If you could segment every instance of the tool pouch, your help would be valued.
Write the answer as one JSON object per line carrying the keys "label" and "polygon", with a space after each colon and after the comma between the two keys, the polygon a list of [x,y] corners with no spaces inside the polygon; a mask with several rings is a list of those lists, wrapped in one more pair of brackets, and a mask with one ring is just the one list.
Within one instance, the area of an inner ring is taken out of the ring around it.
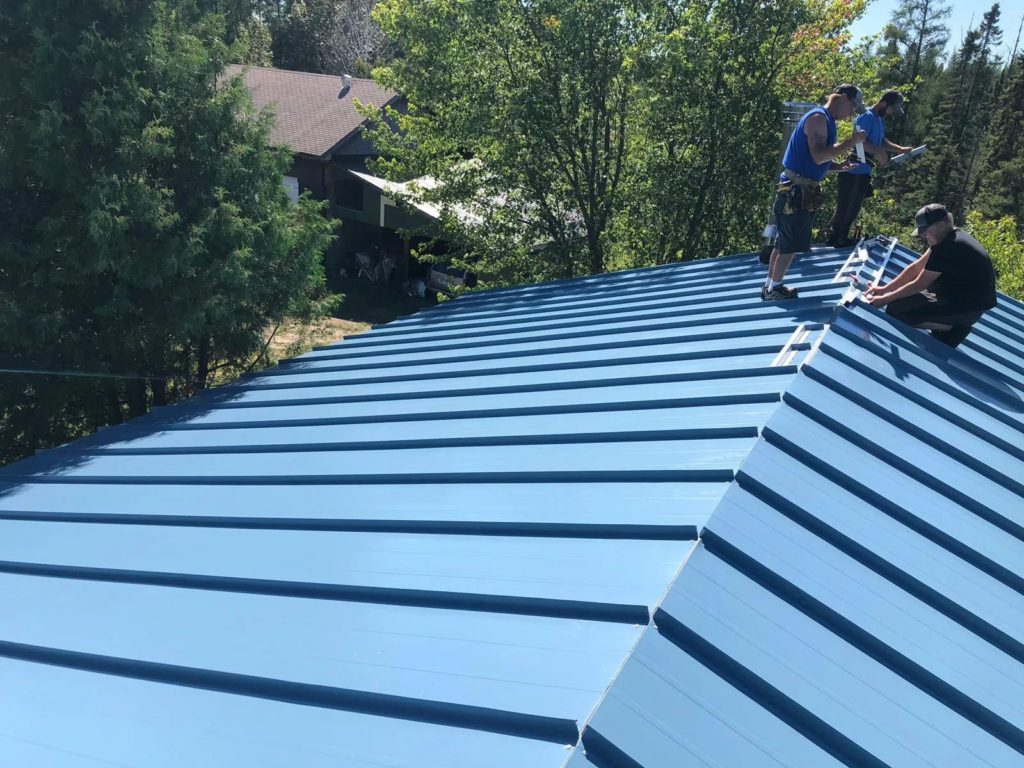
{"label": "tool pouch", "polygon": [[826,200],[826,194],[819,185],[811,186],[806,185],[801,187],[801,204],[802,210],[810,212],[816,211],[823,206]]}
{"label": "tool pouch", "polygon": [[800,187],[792,182],[781,182],[777,188],[777,194],[783,198],[783,213],[789,215],[796,213],[800,208]]}

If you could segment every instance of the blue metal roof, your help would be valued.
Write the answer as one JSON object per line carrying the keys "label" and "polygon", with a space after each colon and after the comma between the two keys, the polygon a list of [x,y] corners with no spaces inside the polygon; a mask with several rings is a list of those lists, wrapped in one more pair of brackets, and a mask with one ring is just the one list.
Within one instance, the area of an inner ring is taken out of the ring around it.
{"label": "blue metal roof", "polygon": [[[573,765],[830,766],[1020,766],[1024,752],[1024,584],[1019,567],[1024,555],[1024,390],[1019,373],[1024,359],[1024,306],[1003,297],[956,352],[860,303],[841,308],[796,377],[701,534],[702,539],[591,721]],[[890,273],[915,255],[896,247]],[[878,264],[877,246],[864,274]]]}
{"label": "blue metal roof", "polygon": [[913,254],[880,239],[862,262],[848,251],[815,251],[790,271],[802,298],[772,305],[757,300],[764,269],[747,255],[469,295],[0,471],[0,765],[460,766],[803,765],[1009,765],[1024,752],[1023,581],[1014,568],[1024,548],[1023,449],[1024,307],[1004,298],[956,353],[862,305],[844,306],[845,272],[897,268]]}

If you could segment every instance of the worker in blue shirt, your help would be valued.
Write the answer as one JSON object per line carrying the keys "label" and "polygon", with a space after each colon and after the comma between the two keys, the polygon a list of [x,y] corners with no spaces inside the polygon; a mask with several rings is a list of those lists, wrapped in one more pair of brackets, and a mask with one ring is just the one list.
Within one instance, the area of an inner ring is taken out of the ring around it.
{"label": "worker in blue shirt", "polygon": [[798,298],[797,288],[786,286],[783,279],[796,254],[810,250],[812,228],[816,212],[824,200],[820,184],[829,172],[845,170],[849,164],[833,162],[866,138],[866,133],[855,128],[850,138],[837,142],[836,122],[864,112],[861,90],[855,85],[847,83],[836,87],[823,105],[810,110],[799,122],[789,140],[783,158],[783,171],[779,178],[773,208],[774,219],[777,227],[777,240],[769,260],[768,276],[761,292],[763,302]]}
{"label": "worker in blue shirt", "polygon": [[[855,241],[849,238],[850,229],[859,214],[864,200],[869,195],[872,166],[870,162],[856,162],[850,169],[840,174],[838,182],[837,208],[827,228],[826,241],[829,246],[838,247],[853,245]],[[887,90],[871,108],[855,120],[855,128],[864,131],[867,137],[863,143],[866,156],[880,167],[888,165],[888,153],[909,152],[911,148],[898,145],[885,137],[885,118],[894,115],[902,115],[904,98],[898,90]]]}

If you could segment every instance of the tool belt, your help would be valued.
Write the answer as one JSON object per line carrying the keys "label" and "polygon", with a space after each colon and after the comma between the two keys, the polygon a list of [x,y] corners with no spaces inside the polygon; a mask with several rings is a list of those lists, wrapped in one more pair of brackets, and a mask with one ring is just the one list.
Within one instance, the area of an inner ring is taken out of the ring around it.
{"label": "tool belt", "polygon": [[823,206],[826,196],[821,187],[820,182],[802,176],[788,169],[783,169],[788,180],[778,185],[777,192],[785,197],[783,212],[787,214],[791,214],[801,211],[814,212]]}

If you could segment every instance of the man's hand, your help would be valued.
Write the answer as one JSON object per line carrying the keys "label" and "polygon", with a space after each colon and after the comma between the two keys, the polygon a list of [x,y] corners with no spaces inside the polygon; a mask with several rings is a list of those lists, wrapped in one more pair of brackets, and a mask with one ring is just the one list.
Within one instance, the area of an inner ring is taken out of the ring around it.
{"label": "man's hand", "polygon": [[868,290],[863,295],[863,299],[872,306],[877,307],[883,307],[890,302],[888,295],[883,293],[879,293],[873,290]]}

